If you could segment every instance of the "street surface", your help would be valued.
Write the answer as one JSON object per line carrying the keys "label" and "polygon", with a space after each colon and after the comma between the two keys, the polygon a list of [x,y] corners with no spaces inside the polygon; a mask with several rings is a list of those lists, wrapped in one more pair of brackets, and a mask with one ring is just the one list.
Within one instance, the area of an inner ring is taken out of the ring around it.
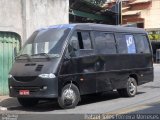
{"label": "street surface", "polygon": [[[72,114],[76,115],[77,114],[100,114],[104,113],[109,114],[125,114],[129,113],[148,114],[160,114],[160,65],[156,64],[154,65],[154,69],[155,77],[154,82],[151,82],[138,87],[138,93],[135,97],[131,98],[124,98],[120,97],[116,91],[112,92],[106,93],[102,96],[94,95],[84,96],[79,104],[76,108],[72,109],[68,109],[66,110],[60,109],[56,101],[43,101],[38,105],[36,107],[30,108],[24,108],[20,106],[15,98],[9,98],[5,99],[0,102],[1,109],[0,113],[3,114],[9,113],[10,114],[28,114],[28,116],[32,116],[34,118],[36,114],[36,117],[40,117],[35,119],[41,119],[46,116],[44,115],[53,114]],[[69,115],[68,115],[68,119],[75,119],[73,115],[72,115],[72,118],[70,118],[71,116]],[[43,117],[42,117],[38,116],[43,113]],[[63,119],[62,115],[60,119]],[[27,120],[28,117],[25,119]]]}

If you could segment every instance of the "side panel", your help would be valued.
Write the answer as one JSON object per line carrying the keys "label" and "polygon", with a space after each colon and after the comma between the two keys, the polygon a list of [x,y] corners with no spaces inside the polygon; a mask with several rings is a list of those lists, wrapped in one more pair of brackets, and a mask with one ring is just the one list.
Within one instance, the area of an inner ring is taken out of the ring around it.
{"label": "side panel", "polygon": [[133,54],[135,55],[104,55],[99,58],[99,64],[103,65],[102,66],[101,69],[97,71],[97,91],[99,92],[104,91],[121,88],[125,88],[126,86],[126,81],[130,74],[136,74],[138,78],[138,84],[140,85],[148,82],[153,81],[153,69],[151,59],[152,58],[151,55],[139,55]]}
{"label": "side panel", "polygon": [[[142,52],[136,53],[136,46],[133,46],[134,42],[133,43],[134,38],[131,36],[134,36],[130,33],[120,33],[120,35],[127,35],[123,38],[120,36],[117,39],[122,43],[117,43],[117,40],[116,43],[117,53],[114,52],[113,55],[111,50],[109,54],[108,51],[109,50],[114,49],[109,46],[108,46],[109,42],[107,43],[104,42],[101,46],[103,47],[98,48],[97,49],[98,55],[99,57],[97,62],[96,60],[96,70],[97,74],[96,79],[97,92],[107,91],[110,90],[114,89],[125,88],[126,86],[126,82],[129,75],[136,75],[138,84],[139,85],[152,81],[153,81],[153,71],[152,54],[148,50],[146,54],[145,52],[147,51]],[[105,39],[104,37],[100,38],[99,36],[99,41],[103,41]],[[102,48],[105,50],[103,51],[101,50]],[[98,42],[97,42],[98,43],[97,45],[101,44]],[[106,47],[103,46],[106,44]],[[110,41],[110,39],[107,40]],[[100,52],[99,51],[100,48]]]}
{"label": "side panel", "polygon": [[78,86],[80,91],[81,95],[86,94],[95,93],[96,91],[96,71],[95,64],[98,59],[98,58],[95,54],[94,48],[92,45],[94,44],[91,38],[91,34],[90,31],[83,31],[75,30],[72,35],[69,41],[69,43],[66,49],[66,53],[62,62],[61,71],[60,69],[59,86],[59,93],[64,85],[68,83],[71,83],[71,81]]}
{"label": "side panel", "polygon": [[[105,91],[116,89],[125,88],[126,86],[126,82],[129,75],[133,75],[133,74],[137,76],[138,84],[139,85],[152,81],[153,81],[153,71],[152,54],[150,53],[136,53],[136,50],[132,51],[131,49],[127,49],[128,46],[126,44],[126,51],[129,53],[117,53],[112,54],[106,53],[108,54],[102,53],[104,54],[97,53],[97,55],[90,55],[88,56],[64,59],[62,63],[59,80],[59,89],[60,89],[66,84],[72,82],[70,81],[75,82],[79,88],[81,93],[82,94],[86,94]],[[94,36],[92,36],[92,39],[94,39]],[[95,47],[97,46],[94,44],[94,48]],[[117,42],[116,44],[116,49],[117,47]],[[125,40],[124,43],[126,43],[127,44]],[[123,49],[123,45],[121,48]],[[95,42],[94,40],[93,43],[95,43]]]}
{"label": "side panel", "polygon": [[85,94],[94,93],[96,92],[96,77],[95,66],[95,62],[97,59],[97,57],[93,55],[94,56],[82,57],[72,58],[66,61],[66,60],[63,61],[63,65],[62,66],[60,75],[59,80],[60,81],[59,86],[62,86],[59,88],[62,88],[66,83],[70,83],[70,81],[74,82],[79,87],[80,91],[81,94]]}

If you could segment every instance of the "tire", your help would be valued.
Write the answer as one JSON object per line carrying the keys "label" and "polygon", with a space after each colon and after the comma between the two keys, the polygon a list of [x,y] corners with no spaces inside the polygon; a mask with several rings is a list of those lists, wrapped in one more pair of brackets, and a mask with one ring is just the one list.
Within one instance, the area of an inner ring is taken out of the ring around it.
{"label": "tire", "polygon": [[58,98],[58,102],[60,107],[64,109],[66,109],[75,108],[75,107],[78,103],[80,100],[80,96],[79,89],[73,84],[68,84],[64,86],[62,90],[61,96],[59,97]]}
{"label": "tire", "polygon": [[130,77],[129,77],[127,81],[127,85],[126,88],[120,89],[117,90],[120,96],[125,97],[134,97],[136,95],[137,91],[137,83],[135,79]]}
{"label": "tire", "polygon": [[19,103],[24,107],[30,107],[34,106],[38,104],[39,100],[34,98],[17,98]]}

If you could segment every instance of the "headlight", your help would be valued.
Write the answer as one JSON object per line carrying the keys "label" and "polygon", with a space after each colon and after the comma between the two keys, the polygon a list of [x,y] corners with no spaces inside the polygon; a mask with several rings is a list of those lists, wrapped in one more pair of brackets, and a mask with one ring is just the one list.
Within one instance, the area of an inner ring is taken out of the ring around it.
{"label": "headlight", "polygon": [[48,74],[40,74],[39,77],[42,78],[55,78],[56,76],[52,73]]}
{"label": "headlight", "polygon": [[11,78],[14,77],[10,74],[9,73],[8,78]]}

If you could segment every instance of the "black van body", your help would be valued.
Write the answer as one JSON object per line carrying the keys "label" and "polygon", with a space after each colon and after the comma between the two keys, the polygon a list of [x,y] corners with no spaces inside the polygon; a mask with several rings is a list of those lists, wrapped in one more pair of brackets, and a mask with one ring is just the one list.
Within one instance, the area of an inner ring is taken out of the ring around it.
{"label": "black van body", "polygon": [[[152,49],[146,32],[142,29],[136,28],[106,25],[85,23],[77,24],[59,25],[41,29],[34,32],[27,42],[17,58],[10,72],[9,79],[9,88],[11,97],[17,97],[20,103],[24,106],[29,106],[34,105],[42,98],[58,98],[59,105],[63,108],[70,108],[75,107],[78,103],[81,95],[104,92],[116,89],[120,95],[132,97],[137,93],[137,85],[141,85],[153,81],[153,72]],[[58,38],[58,34],[62,36],[55,42],[53,42],[53,49],[50,43],[54,39]],[[46,39],[50,42],[45,42]],[[53,32],[55,32],[55,38],[54,36]]]}

